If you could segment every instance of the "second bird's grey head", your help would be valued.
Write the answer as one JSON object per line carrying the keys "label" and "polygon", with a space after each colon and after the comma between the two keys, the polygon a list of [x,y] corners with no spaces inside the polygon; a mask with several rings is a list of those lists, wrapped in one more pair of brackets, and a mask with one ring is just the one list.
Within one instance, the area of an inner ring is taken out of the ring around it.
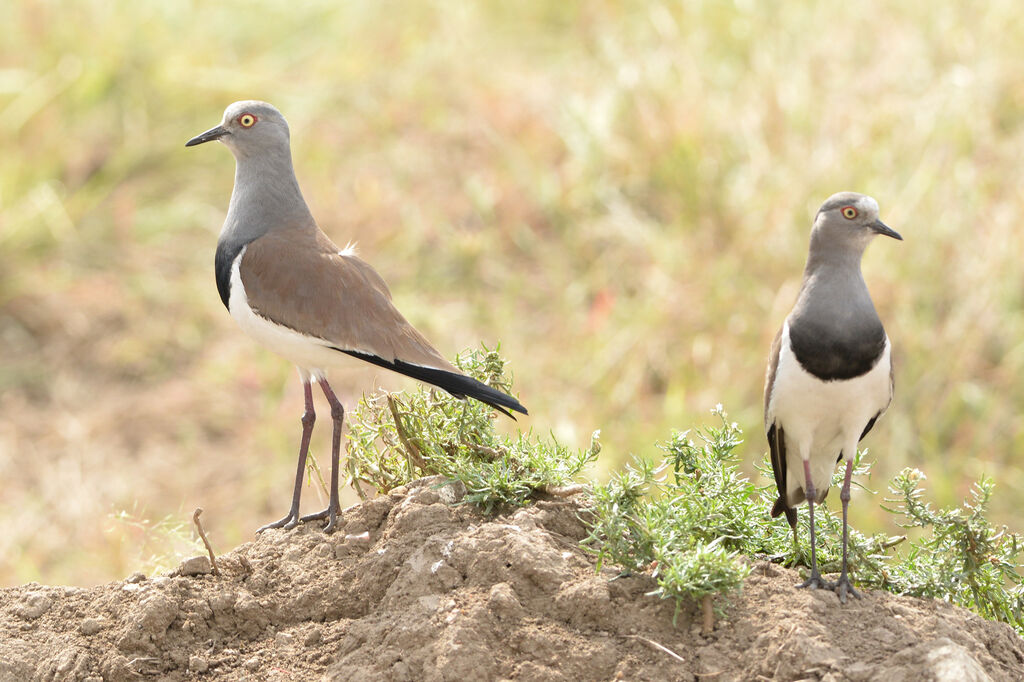
{"label": "second bird's grey head", "polygon": [[270,103],[254,100],[236,102],[228,106],[219,125],[189,140],[185,146],[192,146],[215,140],[219,140],[227,146],[238,159],[260,154],[289,151],[289,127],[283,115]]}
{"label": "second bird's grey head", "polygon": [[817,212],[812,233],[812,249],[851,249],[861,253],[875,235],[883,235],[902,241],[901,236],[880,220],[878,203],[872,197],[852,192],[840,192],[830,197]]}

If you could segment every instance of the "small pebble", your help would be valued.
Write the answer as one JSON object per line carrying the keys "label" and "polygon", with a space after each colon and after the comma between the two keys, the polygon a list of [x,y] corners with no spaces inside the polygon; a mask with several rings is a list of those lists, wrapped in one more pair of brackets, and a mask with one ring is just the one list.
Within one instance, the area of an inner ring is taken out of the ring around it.
{"label": "small pebble", "polygon": [[91,636],[99,632],[103,628],[104,624],[103,619],[97,618],[87,618],[81,622],[79,629],[81,633],[86,636]]}
{"label": "small pebble", "polygon": [[24,598],[22,603],[16,609],[17,615],[27,620],[33,620],[39,618],[51,608],[53,602],[51,598],[42,592],[31,592]]}
{"label": "small pebble", "polygon": [[190,672],[202,673],[208,670],[209,666],[205,658],[193,655],[189,657],[188,668]]}
{"label": "small pebble", "polygon": [[259,669],[260,665],[260,659],[254,655],[243,663],[243,667],[250,672],[254,672]]}
{"label": "small pebble", "polygon": [[304,645],[308,647],[316,644],[320,642],[322,638],[322,632],[318,629],[314,629],[305,637],[304,641]]}
{"label": "small pebble", "polygon": [[390,671],[393,679],[398,680],[408,680],[412,679],[411,671],[407,662],[399,660],[393,665]]}
{"label": "small pebble", "polygon": [[145,574],[141,572],[135,572],[130,575],[125,581],[130,584],[134,584],[142,582],[146,580]]}
{"label": "small pebble", "polygon": [[174,573],[183,576],[192,576],[210,574],[212,571],[212,566],[208,557],[204,555],[197,555],[182,561],[177,568]]}

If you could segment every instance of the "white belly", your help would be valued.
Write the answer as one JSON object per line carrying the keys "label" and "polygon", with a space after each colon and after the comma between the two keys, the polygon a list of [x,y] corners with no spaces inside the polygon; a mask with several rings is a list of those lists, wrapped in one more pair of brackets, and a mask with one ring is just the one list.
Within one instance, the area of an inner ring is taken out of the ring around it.
{"label": "white belly", "polygon": [[872,369],[865,374],[852,379],[823,382],[803,369],[790,348],[788,321],[782,332],[779,360],[765,422],[780,424],[785,433],[787,461],[787,498],[803,499],[804,479],[803,460],[809,461],[812,480],[820,496],[828,489],[839,453],[852,458],[864,428],[871,419],[886,409],[891,400],[891,350],[888,338],[881,357]]}
{"label": "white belly", "polygon": [[340,352],[329,347],[327,341],[301,333],[274,323],[254,313],[249,305],[239,271],[239,265],[245,252],[244,247],[232,263],[229,305],[229,312],[244,332],[268,349],[295,364],[304,377],[308,375],[318,379],[326,376],[327,369],[338,364],[344,357]]}

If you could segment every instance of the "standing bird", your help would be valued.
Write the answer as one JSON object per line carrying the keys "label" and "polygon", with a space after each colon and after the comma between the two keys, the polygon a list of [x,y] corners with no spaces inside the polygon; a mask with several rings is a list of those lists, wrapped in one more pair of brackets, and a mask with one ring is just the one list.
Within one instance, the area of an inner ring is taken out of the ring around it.
{"label": "standing bird", "polygon": [[[867,244],[878,234],[902,240],[901,236],[881,221],[877,202],[869,196],[843,191],[830,197],[818,210],[811,233],[809,253],[797,302],[773,341],[765,388],[765,427],[779,496],[770,513],[774,518],[784,513],[796,539],[797,503],[808,501],[810,520],[811,574],[801,587],[834,589],[844,603],[848,594],[860,597],[850,582],[847,567],[847,515],[853,462],[858,444],[890,404],[894,392],[890,343],[870,297],[859,266]],[[843,516],[843,554],[841,575],[835,584],[822,579],[816,563],[814,505],[825,500],[837,461],[846,458],[845,477],[840,496]]]}
{"label": "standing bird", "polygon": [[[340,438],[345,410],[327,381],[327,371],[349,355],[436,386],[459,398],[472,397],[512,417],[508,409],[528,414],[518,400],[467,376],[442,357],[393,305],[389,290],[381,276],[349,247],[340,250],[317,226],[301,193],[293,169],[288,125],[279,111],[267,102],[241,101],[226,107],[221,124],[187,141],[186,148],[219,139],[236,158],[235,182],[227,214],[219,237],[215,260],[216,283],[222,302],[242,329],[256,340],[296,365],[304,388],[305,411],[301,419],[302,434],[290,512],[283,518],[260,528],[292,528],[300,522],[327,519],[324,531],[333,532],[340,512],[339,493]],[[299,517],[301,490],[309,444],[315,418],[311,384],[318,382],[330,405],[333,424],[330,503],[324,511]]]}

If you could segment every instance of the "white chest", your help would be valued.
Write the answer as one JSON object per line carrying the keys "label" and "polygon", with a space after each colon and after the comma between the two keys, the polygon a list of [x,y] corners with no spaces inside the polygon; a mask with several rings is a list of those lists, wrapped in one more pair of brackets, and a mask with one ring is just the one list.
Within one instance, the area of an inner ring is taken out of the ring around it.
{"label": "white chest", "polygon": [[788,322],[783,329],[778,366],[768,405],[767,423],[781,424],[786,436],[787,464],[794,475],[789,476],[790,486],[803,486],[802,460],[810,460],[814,483],[819,489],[828,487],[832,470],[841,451],[851,457],[867,422],[886,409],[891,400],[891,348],[887,338],[881,358],[867,373],[849,380],[822,381],[802,368],[790,347]]}

